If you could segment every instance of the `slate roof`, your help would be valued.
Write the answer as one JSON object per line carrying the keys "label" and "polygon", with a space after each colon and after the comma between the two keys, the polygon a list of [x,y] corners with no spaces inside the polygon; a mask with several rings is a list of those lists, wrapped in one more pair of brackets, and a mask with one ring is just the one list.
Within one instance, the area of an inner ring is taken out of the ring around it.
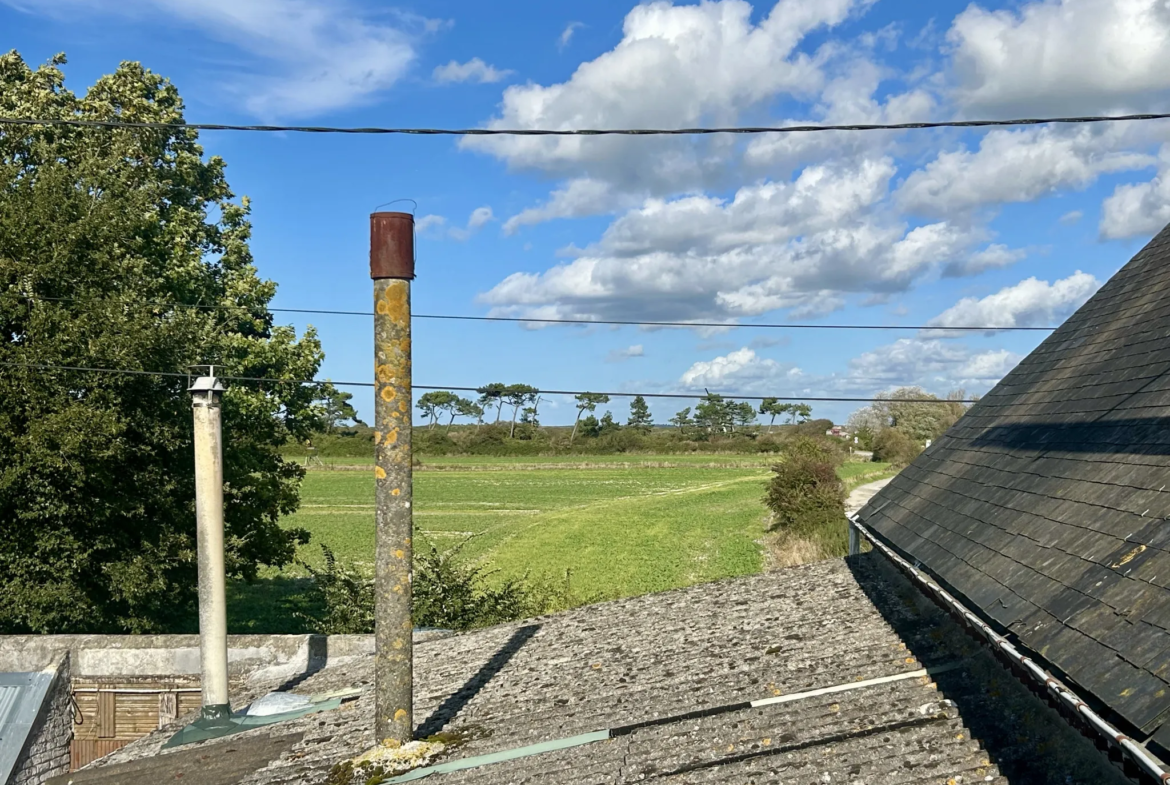
{"label": "slate roof", "polygon": [[1170,745],[1170,484],[1170,226],[1148,244],[1073,315],[860,512],[860,519],[895,548],[933,574],[970,606],[1068,678],[1086,699],[1095,700],[1140,739],[1153,734],[1153,747],[1164,754]]}
{"label": "slate roof", "polygon": [[[416,646],[416,718],[421,736],[443,729],[471,739],[450,757],[468,757],[630,723],[641,723],[640,729],[608,741],[457,773],[434,775],[427,783],[606,783],[612,785],[638,781],[748,783],[990,783],[1108,785],[1126,781],[1095,749],[1002,669],[898,574],[879,553],[836,560],[658,594],[595,605],[556,615],[421,643]],[[200,785],[307,785],[325,782],[333,765],[373,746],[370,657],[313,674],[295,689],[309,694],[362,684],[366,694],[340,709],[159,755],[159,747],[177,725],[138,741],[59,782],[131,785],[168,781],[198,768]],[[954,666],[931,679],[922,677],[754,709],[714,712],[720,706],[946,665]],[[238,705],[275,686],[258,684],[233,702]]]}

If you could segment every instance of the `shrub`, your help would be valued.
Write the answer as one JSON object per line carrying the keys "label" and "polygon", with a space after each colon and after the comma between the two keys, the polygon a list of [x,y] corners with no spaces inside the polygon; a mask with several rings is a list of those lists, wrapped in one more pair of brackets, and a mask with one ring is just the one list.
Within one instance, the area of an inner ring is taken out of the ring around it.
{"label": "shrub", "polygon": [[485,580],[490,573],[484,567],[465,563],[456,559],[459,546],[443,554],[432,546],[415,560],[413,583],[413,619],[416,626],[463,630],[521,619],[528,616],[531,604],[530,591],[524,580],[511,579],[493,587]]}
{"label": "shrub", "polygon": [[793,532],[817,532],[828,526],[843,526],[846,491],[835,470],[841,461],[841,452],[823,439],[802,438],[791,441],[781,453],[781,461],[771,468],[774,474],[767,487],[765,502],[773,514],[773,528]]}
{"label": "shrub", "polygon": [[460,446],[440,427],[432,429],[415,428],[412,433],[412,449],[413,453],[435,456],[443,456],[460,452]]}
{"label": "shrub", "polygon": [[324,635],[372,633],[374,626],[374,591],[373,582],[369,577],[350,565],[339,564],[330,548],[321,543],[325,567],[318,569],[298,559],[297,563],[307,571],[312,579],[312,586],[307,597],[301,596],[296,599],[308,600],[309,612],[299,611],[293,612],[296,617],[309,624],[313,631]]}
{"label": "shrub", "polygon": [[873,460],[887,462],[897,466],[904,466],[909,464],[921,453],[923,448],[900,429],[896,428],[883,428],[873,439]]}
{"label": "shrub", "polygon": [[[459,630],[464,630],[518,620],[595,601],[594,597],[582,597],[572,591],[568,571],[562,581],[545,578],[534,580],[526,576],[492,584],[488,579],[493,573],[484,566],[466,563],[457,556],[461,545],[443,553],[432,547],[415,556],[412,588],[413,598],[412,614],[414,626]],[[374,631],[374,590],[372,577],[352,566],[338,562],[332,551],[322,543],[324,565],[321,569],[299,561],[313,579],[308,595],[296,598],[311,610],[294,612],[312,631],[324,634],[368,634]]]}

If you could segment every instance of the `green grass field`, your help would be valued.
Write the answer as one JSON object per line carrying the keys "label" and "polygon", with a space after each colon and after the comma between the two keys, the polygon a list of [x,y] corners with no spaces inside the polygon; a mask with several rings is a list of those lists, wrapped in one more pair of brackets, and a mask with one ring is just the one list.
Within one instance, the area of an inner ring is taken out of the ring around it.
{"label": "green grass field", "polygon": [[[764,562],[759,541],[766,532],[766,511],[762,502],[768,462],[752,463],[756,456],[669,456],[585,456],[563,460],[575,468],[558,468],[558,462],[542,458],[441,459],[451,468],[441,471],[418,471],[414,478],[416,549],[432,545],[442,551],[462,544],[462,556],[490,564],[496,579],[524,575],[562,579],[571,570],[571,588],[579,595],[606,599],[629,596],[760,571]],[[321,561],[320,542],[329,546],[340,559],[370,569],[374,544],[374,478],[367,471],[311,471],[303,482],[301,509],[285,523],[309,530],[313,542],[301,548],[300,557],[311,565]],[[232,627],[239,631],[295,631],[271,611],[279,599],[295,590],[304,572],[295,566],[282,572],[270,571],[255,586],[234,585]],[[839,472],[850,486],[886,469],[882,463],[848,463]]]}
{"label": "green grass field", "polygon": [[[571,466],[595,466],[599,464],[625,466],[661,465],[674,466],[684,465],[707,466],[723,465],[736,466],[767,466],[776,461],[776,454],[707,453],[647,454],[637,453],[614,454],[564,454],[539,456],[420,456],[421,470],[445,470],[457,468],[486,469],[501,467],[543,467],[560,465]],[[344,457],[328,456],[308,462],[304,456],[289,456],[290,460],[306,465],[311,469],[323,466],[327,468],[353,468],[373,465],[373,457]]]}

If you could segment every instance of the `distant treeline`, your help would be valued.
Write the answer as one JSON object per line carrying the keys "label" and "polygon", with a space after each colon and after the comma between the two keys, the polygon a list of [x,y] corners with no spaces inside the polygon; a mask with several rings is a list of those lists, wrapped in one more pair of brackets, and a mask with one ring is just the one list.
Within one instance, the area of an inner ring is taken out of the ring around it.
{"label": "distant treeline", "polygon": [[[479,397],[474,401],[449,391],[433,391],[420,396],[416,404],[423,424],[414,425],[413,442],[418,455],[532,455],[565,453],[596,454],[630,452],[676,453],[685,452],[776,452],[795,435],[822,436],[834,425],[830,420],[811,420],[812,410],[808,404],[781,403],[777,398],[768,398],[758,404],[705,394],[694,407],[684,407],[665,425],[655,423],[644,396],[633,398],[628,419],[622,424],[608,410],[597,416],[598,409],[611,401],[607,394],[585,393],[575,396],[576,416],[572,426],[541,426],[538,411],[544,399],[536,388],[526,385],[489,384],[478,389]],[[288,454],[305,455],[310,447],[321,457],[359,457],[373,454],[373,430],[356,418],[347,393],[335,392],[323,405],[320,432],[306,444],[289,444]]]}

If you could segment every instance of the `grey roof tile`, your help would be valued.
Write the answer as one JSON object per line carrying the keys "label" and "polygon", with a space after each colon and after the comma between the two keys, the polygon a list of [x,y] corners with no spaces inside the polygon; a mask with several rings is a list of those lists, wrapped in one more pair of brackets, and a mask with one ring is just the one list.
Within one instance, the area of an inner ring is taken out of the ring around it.
{"label": "grey roof tile", "polygon": [[891,484],[872,498],[859,515],[872,529],[951,587],[988,619],[1015,633],[1022,645],[1062,671],[1084,693],[1118,714],[1131,732],[1152,734],[1170,711],[1165,662],[1153,652],[1170,636],[1170,377],[1170,228],[1163,231]]}
{"label": "grey roof tile", "polygon": [[[466,735],[467,741],[450,756],[468,757],[606,728],[627,727],[619,737],[590,745],[435,777],[436,785],[518,783],[782,783],[863,782],[869,785],[946,781],[1035,783],[1037,771],[1052,772],[1053,782],[1101,785],[1125,781],[1092,747],[1002,670],[875,553],[847,562],[839,560],[588,607],[545,618],[458,635],[416,645],[416,724]],[[240,781],[241,785],[320,785],[336,763],[373,746],[370,660],[365,658],[310,675],[297,689],[311,693],[361,683],[366,693],[341,709],[186,748],[204,754],[232,743],[250,750],[266,734],[300,739]],[[174,753],[157,754],[173,727],[127,746],[81,773],[123,785],[145,784]],[[929,678],[919,677],[785,703],[743,709],[745,701],[905,673],[944,664],[959,666]],[[487,679],[476,676],[502,648],[511,651],[505,665]],[[255,685],[237,704],[265,691],[270,685]],[[1019,749],[1024,735],[1037,741]]]}

